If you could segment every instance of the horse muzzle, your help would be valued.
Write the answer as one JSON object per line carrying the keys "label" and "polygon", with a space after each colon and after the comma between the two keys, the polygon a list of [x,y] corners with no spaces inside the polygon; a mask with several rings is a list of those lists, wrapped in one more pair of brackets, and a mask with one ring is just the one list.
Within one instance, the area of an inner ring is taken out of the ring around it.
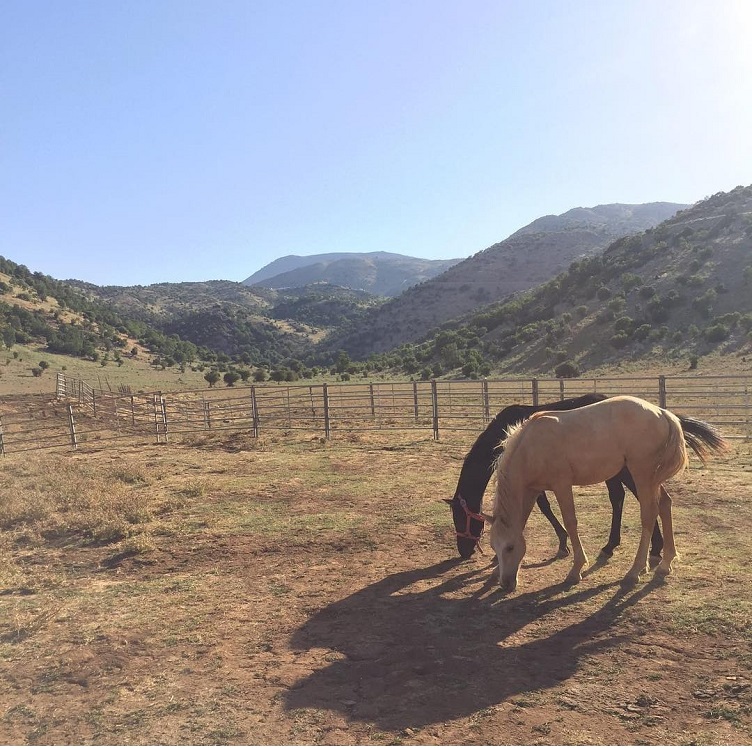
{"label": "horse muzzle", "polygon": [[469,559],[475,552],[477,545],[477,540],[473,538],[458,537],[457,542],[457,549],[460,556],[464,559]]}

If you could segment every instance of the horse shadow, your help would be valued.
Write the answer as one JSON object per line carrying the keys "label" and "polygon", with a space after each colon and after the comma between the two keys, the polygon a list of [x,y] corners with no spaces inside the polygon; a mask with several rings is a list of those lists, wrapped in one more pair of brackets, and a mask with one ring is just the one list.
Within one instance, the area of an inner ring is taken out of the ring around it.
{"label": "horse shadow", "polygon": [[[477,568],[465,573],[447,575],[459,562],[453,559],[419,570],[396,573],[320,610],[291,636],[291,647],[295,652],[325,648],[341,654],[297,683],[285,694],[285,707],[290,710],[306,708],[335,710],[353,719],[371,722],[385,730],[396,731],[464,717],[526,693],[556,686],[577,674],[586,659],[619,647],[630,637],[609,632],[622,613],[652,591],[657,583],[649,583],[635,590],[627,590],[614,583],[573,589],[560,585],[507,598],[487,584],[468,597],[447,597],[488,572]],[[603,606],[583,619],[540,638],[516,637],[523,628],[564,608],[579,606],[611,589],[613,593]]]}

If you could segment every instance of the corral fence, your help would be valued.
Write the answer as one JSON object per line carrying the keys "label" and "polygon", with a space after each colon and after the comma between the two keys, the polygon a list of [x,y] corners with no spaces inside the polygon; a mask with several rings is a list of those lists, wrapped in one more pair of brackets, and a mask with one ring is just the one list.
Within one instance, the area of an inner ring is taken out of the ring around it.
{"label": "corral fence", "polygon": [[730,438],[752,437],[752,376],[678,376],[559,379],[513,379],[462,381],[428,381],[281,385],[269,384],[165,393],[129,394],[95,389],[84,381],[58,373],[55,396],[14,398],[14,407],[0,398],[0,454],[40,449],[67,449],[119,441],[168,443],[175,436],[225,430],[245,431],[255,438],[266,432],[310,432],[332,440],[345,433],[372,431],[418,431],[437,439],[453,436],[471,442],[462,432],[479,433],[499,410],[513,403],[540,404],[594,392],[635,395],[671,410],[711,422]]}

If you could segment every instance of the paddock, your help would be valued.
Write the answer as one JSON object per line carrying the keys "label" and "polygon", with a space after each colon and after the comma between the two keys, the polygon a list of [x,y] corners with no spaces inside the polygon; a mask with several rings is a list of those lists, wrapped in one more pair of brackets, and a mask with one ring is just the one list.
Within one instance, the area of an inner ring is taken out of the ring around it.
{"label": "paddock", "polygon": [[[747,440],[734,442],[732,454],[702,467],[694,458],[684,476],[670,482],[680,560],[665,584],[647,580],[626,591],[620,586],[640,530],[637,501],[625,501],[622,546],[607,565],[592,568],[575,589],[560,585],[569,561],[552,561],[558,544],[547,522],[535,513],[528,525],[528,549],[518,593],[504,597],[489,582],[490,553],[460,562],[445,497],[453,490],[471,436],[449,442],[413,434],[354,434],[333,442],[308,433],[261,436],[228,432],[199,435],[162,445],[5,455],[0,496],[0,739],[3,743],[194,744],[688,744],[748,743],[752,732],[752,448]],[[574,491],[583,543],[596,550],[608,535],[610,508],[603,485]]]}

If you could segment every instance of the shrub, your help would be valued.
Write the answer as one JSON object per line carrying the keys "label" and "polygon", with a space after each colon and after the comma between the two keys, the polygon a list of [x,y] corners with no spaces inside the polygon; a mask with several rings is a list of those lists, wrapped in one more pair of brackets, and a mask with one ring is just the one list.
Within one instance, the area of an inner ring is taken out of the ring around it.
{"label": "shrub", "polygon": [[614,328],[615,332],[621,333],[628,334],[632,331],[634,325],[634,321],[628,316],[623,316],[616,320],[614,324]]}
{"label": "shrub", "polygon": [[628,335],[622,332],[616,334],[611,337],[609,342],[614,348],[619,349],[624,348],[628,344],[630,339]]}
{"label": "shrub", "polygon": [[565,361],[557,366],[555,369],[555,376],[558,378],[577,378],[580,374],[579,368],[573,361]]}
{"label": "shrub", "polygon": [[637,341],[643,341],[647,339],[650,334],[651,330],[651,326],[648,324],[641,325],[634,331],[633,336]]}
{"label": "shrub", "polygon": [[649,299],[655,296],[656,292],[653,286],[644,286],[640,289],[639,294],[641,298],[645,299]]}
{"label": "shrub", "polygon": [[726,325],[719,323],[705,329],[704,336],[707,341],[711,343],[719,343],[729,338],[730,330]]}

